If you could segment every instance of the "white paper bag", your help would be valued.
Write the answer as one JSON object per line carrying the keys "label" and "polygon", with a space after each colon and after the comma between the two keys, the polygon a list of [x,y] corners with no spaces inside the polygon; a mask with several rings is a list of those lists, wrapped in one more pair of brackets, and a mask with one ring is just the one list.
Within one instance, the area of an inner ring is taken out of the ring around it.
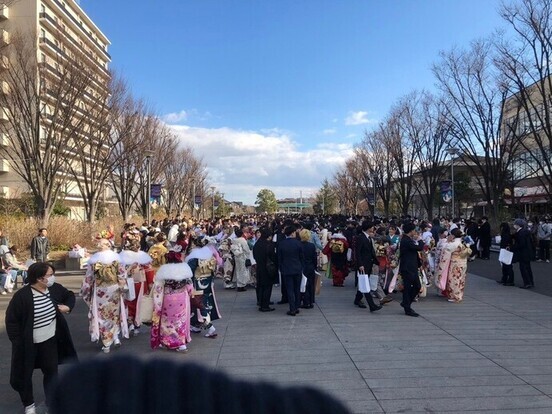
{"label": "white paper bag", "polygon": [[153,301],[153,297],[150,295],[145,295],[141,297],[140,308],[140,319],[142,323],[151,323],[153,314],[153,310],[154,306]]}
{"label": "white paper bag", "polygon": [[513,256],[513,252],[510,251],[505,249],[500,249],[499,258],[499,262],[500,262],[506,265],[511,265],[512,263]]}
{"label": "white paper bag", "polygon": [[301,281],[300,290],[301,293],[305,293],[306,291],[307,278],[303,273]]}
{"label": "white paper bag", "polygon": [[10,290],[14,288],[14,282],[13,282],[11,273],[5,273],[6,277],[4,285],[3,289]]}
{"label": "white paper bag", "polygon": [[362,293],[369,293],[371,289],[370,290],[370,285],[369,276],[366,274],[358,274],[358,290]]}
{"label": "white paper bag", "polygon": [[126,295],[126,297],[128,301],[133,301],[136,297],[135,287],[134,280],[132,277],[126,279],[127,289],[128,287],[128,292]]}
{"label": "white paper bag", "polygon": [[379,279],[379,275],[377,274],[371,274],[369,277],[369,281],[370,289],[371,291],[375,291],[378,289]]}

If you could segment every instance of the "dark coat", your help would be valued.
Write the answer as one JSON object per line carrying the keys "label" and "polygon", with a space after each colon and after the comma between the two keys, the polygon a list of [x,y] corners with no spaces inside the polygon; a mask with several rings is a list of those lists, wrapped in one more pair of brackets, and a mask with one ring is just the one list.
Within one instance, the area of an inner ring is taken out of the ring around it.
{"label": "dark coat", "polygon": [[492,240],[491,233],[491,228],[490,223],[486,222],[479,227],[479,234],[478,234],[481,246],[483,246],[490,247],[491,245]]}
{"label": "dark coat", "polygon": [[278,280],[278,276],[276,264],[276,256],[274,243],[265,239],[260,238],[255,244],[253,248],[253,256],[256,262],[256,273],[257,283],[261,286],[269,286],[273,284]]}
{"label": "dark coat", "polygon": [[514,243],[510,250],[513,252],[513,263],[522,262],[530,262],[533,254],[532,237],[530,231],[524,228],[515,233],[513,237]]}
{"label": "dark coat", "polygon": [[50,240],[46,237],[37,236],[32,239],[30,251],[31,251],[31,258],[39,262],[43,262],[47,261],[47,257],[50,251]]}
{"label": "dark coat", "polygon": [[[33,332],[34,314],[32,289],[30,285],[26,285],[15,293],[8,306],[5,319],[7,333],[12,345],[12,353],[10,383],[14,390],[19,391],[23,385],[25,378],[30,378],[35,367],[34,354],[32,350],[34,346],[33,339]],[[58,361],[62,363],[77,359],[77,355],[73,344],[68,325],[63,315],[56,307],[56,333],[58,356]],[[58,283],[54,283],[54,285],[48,288],[51,298],[55,305],[62,304],[73,310],[75,303],[75,294]]]}
{"label": "dark coat", "polygon": [[278,264],[280,271],[283,276],[288,275],[301,275],[303,270],[304,264],[303,250],[301,242],[294,238],[286,238],[279,243],[278,248]]}
{"label": "dark coat", "polygon": [[418,269],[420,265],[420,259],[418,253],[424,249],[424,243],[421,239],[417,242],[412,239],[408,235],[404,234],[400,243],[400,262],[399,271],[402,277],[410,280],[418,276]]}
{"label": "dark coat", "polygon": [[363,266],[365,273],[370,274],[372,269],[372,265],[379,265],[374,249],[373,242],[370,240],[368,238],[364,232],[363,232],[357,236],[356,243],[355,248],[356,246],[355,256],[356,260],[357,268]]}
{"label": "dark coat", "polygon": [[315,273],[317,264],[317,259],[316,248],[314,244],[310,242],[301,241],[303,252],[304,261],[303,274],[309,277],[313,277]]}
{"label": "dark coat", "polygon": [[513,243],[513,239],[511,234],[508,232],[502,232],[501,235],[500,248],[503,249],[511,248]]}

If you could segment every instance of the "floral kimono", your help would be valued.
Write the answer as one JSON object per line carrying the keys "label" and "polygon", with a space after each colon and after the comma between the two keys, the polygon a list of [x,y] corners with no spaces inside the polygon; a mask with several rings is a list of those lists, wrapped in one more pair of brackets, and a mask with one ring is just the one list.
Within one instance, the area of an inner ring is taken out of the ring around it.
{"label": "floral kimono", "polygon": [[158,270],[153,288],[153,299],[154,305],[152,321],[150,344],[153,350],[161,346],[170,349],[177,349],[191,341],[190,328],[191,305],[190,300],[193,291],[192,278],[192,272],[189,265],[185,263],[170,263],[161,266]]}
{"label": "floral kimono", "polygon": [[192,325],[197,329],[205,329],[209,333],[205,336],[214,337],[214,327],[212,322],[221,318],[216,299],[214,287],[214,272],[216,265],[216,260],[210,248],[207,246],[194,249],[186,259],[193,273],[193,279],[194,290],[192,300],[192,313],[191,317]]}
{"label": "floral kimono", "polygon": [[126,271],[127,277],[132,278],[134,282],[134,286],[135,296],[133,300],[125,300],[125,304],[127,308],[127,318],[130,330],[138,329],[141,325],[140,312],[140,304],[143,297],[147,290],[146,270],[150,268],[149,264],[152,262],[151,256],[142,251],[123,250],[120,254],[122,263]]}
{"label": "floral kimono", "polygon": [[94,254],[89,260],[87,272],[81,288],[81,296],[89,307],[88,317],[89,321],[89,332],[93,343],[101,340],[104,347],[109,348],[113,342],[118,342],[120,333],[124,338],[128,338],[128,327],[123,295],[124,288],[119,286],[119,278],[125,275],[124,270],[120,264],[121,260],[120,255],[108,249]]}
{"label": "floral kimono", "polygon": [[438,279],[437,288],[442,291],[443,295],[454,301],[458,302],[463,299],[463,293],[465,285],[465,279],[467,268],[467,259],[471,253],[471,249],[463,244],[460,238],[457,238],[451,242],[446,242],[443,246],[441,253],[439,262],[437,266],[437,275]]}

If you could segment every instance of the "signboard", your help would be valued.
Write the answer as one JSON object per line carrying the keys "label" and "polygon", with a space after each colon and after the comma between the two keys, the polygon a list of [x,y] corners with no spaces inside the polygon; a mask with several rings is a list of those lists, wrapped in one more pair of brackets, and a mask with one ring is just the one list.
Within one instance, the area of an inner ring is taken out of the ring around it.
{"label": "signboard", "polygon": [[368,196],[367,194],[366,200],[369,205],[373,205],[374,203],[374,196],[373,194],[369,194]]}
{"label": "signboard", "polygon": [[448,180],[441,182],[440,189],[442,198],[445,203],[448,203],[452,201],[453,190],[452,187],[452,181]]}
{"label": "signboard", "polygon": [[194,203],[197,205],[202,205],[202,196],[200,195],[196,195],[195,198]]}

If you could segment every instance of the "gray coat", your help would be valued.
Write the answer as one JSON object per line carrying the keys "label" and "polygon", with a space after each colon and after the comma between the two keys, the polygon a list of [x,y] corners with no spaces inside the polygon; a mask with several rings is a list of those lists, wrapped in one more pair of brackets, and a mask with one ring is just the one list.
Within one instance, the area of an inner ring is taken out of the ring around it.
{"label": "gray coat", "polygon": [[31,258],[39,262],[47,262],[47,257],[50,251],[50,243],[48,237],[35,236],[31,243]]}

